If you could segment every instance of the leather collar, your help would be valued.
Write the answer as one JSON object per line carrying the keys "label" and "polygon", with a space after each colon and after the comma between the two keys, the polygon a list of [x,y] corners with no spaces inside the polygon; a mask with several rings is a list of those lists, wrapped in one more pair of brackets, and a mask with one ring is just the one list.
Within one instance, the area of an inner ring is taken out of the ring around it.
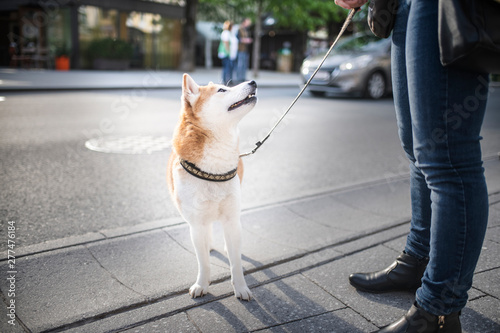
{"label": "leather collar", "polygon": [[196,177],[204,180],[218,182],[222,182],[230,180],[237,175],[237,168],[234,169],[226,173],[222,174],[213,174],[205,172],[200,169],[194,164],[185,160],[180,159],[180,163],[183,168],[190,174]]}

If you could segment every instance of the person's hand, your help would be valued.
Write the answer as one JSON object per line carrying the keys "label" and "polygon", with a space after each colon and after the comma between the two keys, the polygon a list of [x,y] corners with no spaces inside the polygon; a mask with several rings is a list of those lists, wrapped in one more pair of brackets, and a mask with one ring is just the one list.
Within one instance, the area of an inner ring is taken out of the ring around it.
{"label": "person's hand", "polygon": [[351,9],[360,7],[365,4],[368,0],[335,0],[335,3],[340,6],[346,9]]}

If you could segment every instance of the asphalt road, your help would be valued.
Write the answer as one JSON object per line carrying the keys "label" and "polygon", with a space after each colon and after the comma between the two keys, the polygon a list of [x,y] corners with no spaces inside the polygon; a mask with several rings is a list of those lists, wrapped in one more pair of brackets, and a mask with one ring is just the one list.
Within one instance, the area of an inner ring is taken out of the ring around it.
{"label": "asphalt road", "polygon": [[[125,90],[121,91],[42,92],[38,93],[4,93],[5,100],[0,101],[0,218],[2,231],[6,228],[6,217],[17,220],[17,246],[26,246],[46,241],[103,230],[136,225],[178,216],[168,197],[165,181],[165,172],[169,149],[149,154],[122,154],[91,151],[84,146],[89,139],[102,140],[135,136],[170,137],[178,117],[180,98],[180,90]],[[242,201],[244,210],[330,190],[378,182],[407,175],[407,163],[399,143],[392,99],[376,101],[344,98],[315,98],[305,94],[262,148],[254,155],[245,158],[245,172]],[[298,89],[267,89],[259,89],[259,101],[255,109],[242,121],[240,146],[244,151],[252,149],[255,142],[263,137],[295,96]],[[488,159],[500,153],[500,87],[491,93],[483,131],[483,155]]]}

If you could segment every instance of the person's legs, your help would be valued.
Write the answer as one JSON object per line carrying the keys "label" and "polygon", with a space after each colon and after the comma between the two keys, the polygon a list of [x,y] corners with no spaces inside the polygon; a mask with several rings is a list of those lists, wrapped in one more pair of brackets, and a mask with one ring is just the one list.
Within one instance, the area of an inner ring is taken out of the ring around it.
{"label": "person's legs", "polygon": [[226,85],[230,82],[232,78],[231,63],[232,62],[229,57],[226,57],[222,59],[222,84]]}
{"label": "person's legs", "polygon": [[[437,2],[433,0],[412,1],[408,21],[406,41],[406,67],[408,79],[408,89],[413,136],[413,150],[416,161],[414,165],[425,176],[425,180],[430,191],[431,214],[429,263],[422,280],[422,287],[417,290],[417,303],[425,310],[436,315],[445,315],[462,310],[467,300],[467,292],[472,284],[472,276],[479,257],[488,219],[488,196],[481,157],[480,132],[486,106],[488,86],[487,76],[452,68],[446,68],[441,65],[439,58]],[[421,200],[427,201],[427,196]]]}
{"label": "person's legs", "polygon": [[412,121],[408,91],[408,83],[406,63],[406,38],[408,19],[410,4],[406,1],[400,1],[400,5],[398,11],[392,38],[392,70],[393,90],[395,107],[400,140],[403,148],[410,162],[410,180],[411,212],[412,214],[410,232],[407,238],[407,243],[405,249],[406,253],[418,259],[428,258],[429,254],[429,248],[431,213],[430,191],[427,186],[425,178],[420,169],[415,166],[416,161],[413,150],[413,136]]}
{"label": "person's legs", "polygon": [[[483,171],[479,135],[485,111],[488,85],[486,76],[453,68],[445,68],[440,64],[437,28],[437,2],[433,0],[411,2],[407,27],[406,44],[406,68],[412,129],[413,149],[415,160],[414,167],[424,175],[430,194],[431,211],[429,253],[430,260],[416,295],[417,303],[425,310],[435,315],[445,315],[462,310],[467,300],[467,291],[471,288],[473,274],[481,249],[487,224],[488,210],[488,197]],[[427,195],[421,200],[427,200]]]}
{"label": "person's legs", "polygon": [[465,305],[486,230],[488,211],[488,198],[481,157],[480,132],[485,110],[488,90],[488,76],[452,68],[444,68],[439,61],[439,49],[437,33],[437,2],[432,0],[400,1],[400,8],[393,35],[393,72],[394,94],[401,142],[410,161],[412,216],[411,229],[404,252],[417,258],[430,257],[422,281],[422,286],[416,291],[416,302],[404,317],[379,332],[461,332],[459,312]]}
{"label": "person's legs", "polygon": [[248,53],[246,52],[238,52],[237,63],[237,78],[236,78],[238,82],[242,82],[246,80],[246,72],[248,65]]}
{"label": "person's legs", "polygon": [[371,273],[354,273],[349,276],[350,283],[358,289],[370,292],[407,291],[415,291],[421,284],[421,280],[428,261],[431,213],[430,193],[423,174],[415,165],[416,160],[413,151],[413,138],[412,121],[409,100],[406,67],[406,36],[409,8],[408,0],[402,0],[400,2],[392,37],[392,70],[393,92],[400,140],[404,150],[410,162],[410,185],[412,214],[411,225],[404,253],[397,257],[395,261],[385,269]]}

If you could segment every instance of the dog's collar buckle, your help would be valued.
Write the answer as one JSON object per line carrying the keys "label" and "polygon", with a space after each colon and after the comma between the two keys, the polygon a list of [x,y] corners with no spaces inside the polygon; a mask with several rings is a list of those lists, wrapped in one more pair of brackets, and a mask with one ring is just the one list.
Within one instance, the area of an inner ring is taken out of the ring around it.
{"label": "dog's collar buckle", "polygon": [[198,178],[209,181],[220,182],[229,181],[237,175],[237,168],[234,169],[226,173],[222,174],[213,174],[205,172],[200,169],[194,164],[185,160],[180,159],[180,163],[183,168],[190,174]]}

